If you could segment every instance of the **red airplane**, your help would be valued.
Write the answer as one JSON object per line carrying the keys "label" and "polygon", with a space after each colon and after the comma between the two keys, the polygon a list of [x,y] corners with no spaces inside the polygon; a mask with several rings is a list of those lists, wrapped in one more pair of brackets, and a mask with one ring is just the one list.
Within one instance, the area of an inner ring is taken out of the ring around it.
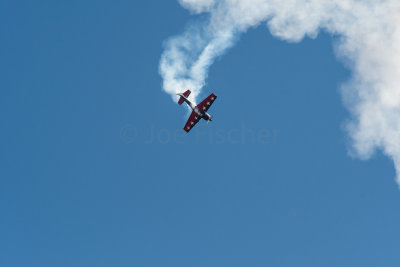
{"label": "red airplane", "polygon": [[207,111],[217,97],[214,93],[210,95],[199,104],[197,106],[192,102],[188,99],[188,97],[192,91],[188,90],[186,92],[178,94],[176,94],[180,96],[178,103],[180,106],[185,101],[192,110],[192,112],[184,128],[185,131],[188,132],[196,125],[199,120],[203,118],[204,120],[208,121],[212,121],[211,115],[207,113]]}

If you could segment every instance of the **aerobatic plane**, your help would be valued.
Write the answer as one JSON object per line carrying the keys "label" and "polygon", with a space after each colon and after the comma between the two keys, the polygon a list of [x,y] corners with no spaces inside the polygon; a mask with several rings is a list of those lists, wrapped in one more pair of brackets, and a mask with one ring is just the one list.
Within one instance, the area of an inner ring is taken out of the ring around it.
{"label": "aerobatic plane", "polygon": [[190,90],[185,91],[187,92],[176,94],[180,97],[178,103],[180,105],[184,102],[186,102],[188,106],[192,109],[192,112],[184,128],[185,131],[188,132],[196,125],[199,120],[203,118],[204,120],[208,121],[212,121],[211,115],[207,113],[208,110],[217,97],[214,93],[210,95],[200,103],[201,104],[196,105],[188,99],[189,96],[191,92]]}

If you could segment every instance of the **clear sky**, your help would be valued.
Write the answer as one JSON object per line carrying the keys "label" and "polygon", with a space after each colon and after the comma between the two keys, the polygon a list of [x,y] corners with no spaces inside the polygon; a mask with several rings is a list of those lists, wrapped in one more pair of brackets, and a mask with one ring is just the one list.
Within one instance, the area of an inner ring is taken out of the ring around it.
{"label": "clear sky", "polygon": [[322,33],[316,40],[306,39],[298,44],[290,44],[274,39],[263,26],[252,30],[243,35],[238,44],[211,67],[207,84],[200,99],[213,92],[219,97],[209,111],[215,119],[210,123],[200,122],[189,135],[182,131],[188,111],[177,105],[162,90],[158,67],[163,41],[180,32],[193,17],[175,1],[118,0],[114,1],[44,1],[0,1],[0,139],[0,267],[179,266],[369,266],[397,267],[400,263],[400,192],[394,180],[395,174],[392,162],[379,153],[367,162],[348,157],[348,138],[342,127],[349,115],[343,106],[338,87],[350,78],[350,72],[334,57],[332,37]]}

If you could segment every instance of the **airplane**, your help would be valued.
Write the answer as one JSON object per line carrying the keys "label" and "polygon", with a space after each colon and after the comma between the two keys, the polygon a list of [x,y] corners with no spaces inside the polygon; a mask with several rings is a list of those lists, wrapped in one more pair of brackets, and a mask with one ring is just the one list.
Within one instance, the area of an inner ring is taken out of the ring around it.
{"label": "airplane", "polygon": [[214,93],[210,95],[200,103],[201,104],[196,105],[188,99],[189,96],[191,92],[190,90],[185,91],[187,92],[176,94],[180,97],[178,103],[180,105],[184,102],[186,102],[188,106],[192,109],[192,112],[184,128],[183,129],[187,132],[189,132],[202,118],[207,121],[212,121],[212,119],[211,115],[207,113],[207,111],[217,97]]}

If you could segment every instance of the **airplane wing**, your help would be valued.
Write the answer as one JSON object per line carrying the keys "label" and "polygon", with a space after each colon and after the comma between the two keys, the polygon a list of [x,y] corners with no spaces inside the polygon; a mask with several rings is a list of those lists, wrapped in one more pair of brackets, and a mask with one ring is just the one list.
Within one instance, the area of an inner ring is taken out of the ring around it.
{"label": "airplane wing", "polygon": [[207,112],[207,111],[212,104],[215,100],[218,97],[213,93],[210,95],[199,104],[197,105],[198,109],[202,112]]}
{"label": "airplane wing", "polygon": [[195,111],[192,111],[192,112],[184,128],[185,131],[188,132],[194,127],[201,118]]}

